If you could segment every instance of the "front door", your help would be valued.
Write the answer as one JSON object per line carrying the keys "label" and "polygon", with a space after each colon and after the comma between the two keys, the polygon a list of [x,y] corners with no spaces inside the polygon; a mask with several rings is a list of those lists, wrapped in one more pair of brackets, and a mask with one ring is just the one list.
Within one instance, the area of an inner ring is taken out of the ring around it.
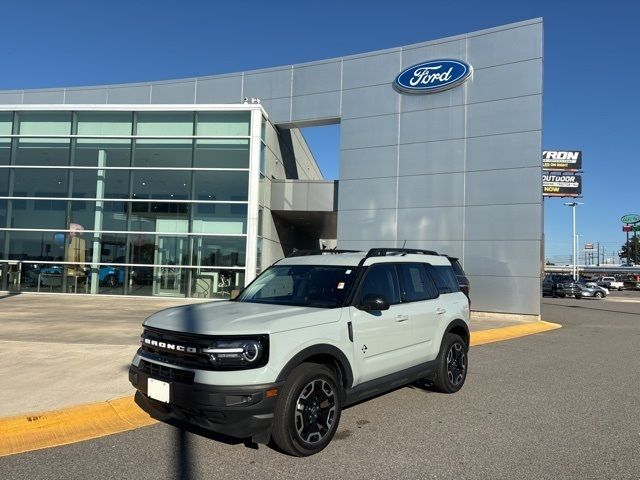
{"label": "front door", "polygon": [[353,333],[354,357],[357,375],[354,380],[359,384],[407,368],[412,365],[412,360],[407,353],[407,348],[412,344],[409,317],[405,313],[400,301],[398,279],[395,264],[377,264],[369,267],[358,294],[359,302],[368,294],[383,295],[390,304],[389,310],[366,312],[350,306],[350,318],[352,322]]}
{"label": "front door", "polygon": [[159,296],[185,296],[185,281],[186,276],[182,267],[187,243],[186,237],[166,236],[160,236],[156,236],[155,255],[155,264],[159,266],[154,267],[153,294]]}

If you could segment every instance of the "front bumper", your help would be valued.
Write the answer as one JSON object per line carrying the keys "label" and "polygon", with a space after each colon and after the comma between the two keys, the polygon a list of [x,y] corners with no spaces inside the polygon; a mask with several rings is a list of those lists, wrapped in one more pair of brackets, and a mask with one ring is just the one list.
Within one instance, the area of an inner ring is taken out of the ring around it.
{"label": "front bumper", "polygon": [[577,296],[575,295],[581,296],[582,294],[582,290],[578,287],[558,287],[557,290],[557,294],[568,296]]}
{"label": "front bumper", "polygon": [[[136,403],[144,410],[154,417],[163,420],[173,418],[226,435],[239,438],[251,437],[257,442],[266,443],[270,435],[277,396],[267,396],[266,392],[281,388],[283,383],[241,386],[219,386],[191,383],[187,380],[177,381],[162,375],[150,374],[143,368],[131,365],[129,371],[129,380],[139,393],[136,397]],[[170,402],[166,403],[150,398],[147,393],[148,377],[170,383]]]}

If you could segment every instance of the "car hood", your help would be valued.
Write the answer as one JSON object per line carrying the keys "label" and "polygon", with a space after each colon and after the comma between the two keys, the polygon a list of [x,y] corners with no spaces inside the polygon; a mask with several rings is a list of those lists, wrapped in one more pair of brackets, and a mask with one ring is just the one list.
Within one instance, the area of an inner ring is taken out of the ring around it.
{"label": "car hood", "polygon": [[336,322],[340,319],[342,308],[329,309],[325,308],[301,307],[230,301],[217,301],[169,308],[153,314],[143,322],[144,326],[179,332],[208,335],[269,334],[324,324]]}

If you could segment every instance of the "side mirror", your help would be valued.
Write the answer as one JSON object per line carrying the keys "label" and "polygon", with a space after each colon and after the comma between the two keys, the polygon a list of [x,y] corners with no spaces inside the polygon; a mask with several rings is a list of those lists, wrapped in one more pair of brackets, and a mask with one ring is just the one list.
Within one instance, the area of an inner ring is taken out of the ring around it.
{"label": "side mirror", "polygon": [[375,294],[366,294],[359,308],[365,311],[377,311],[388,310],[390,307],[389,303],[385,297],[381,295]]}

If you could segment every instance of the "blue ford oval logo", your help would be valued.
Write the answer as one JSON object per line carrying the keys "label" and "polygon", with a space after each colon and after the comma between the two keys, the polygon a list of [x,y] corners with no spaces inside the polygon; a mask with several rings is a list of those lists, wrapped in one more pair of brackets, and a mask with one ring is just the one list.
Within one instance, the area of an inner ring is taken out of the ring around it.
{"label": "blue ford oval logo", "polygon": [[406,69],[397,76],[394,83],[395,87],[402,92],[413,93],[432,93],[442,91],[457,86],[466,80],[472,72],[472,67],[468,64],[459,60],[434,60],[415,65]]}

